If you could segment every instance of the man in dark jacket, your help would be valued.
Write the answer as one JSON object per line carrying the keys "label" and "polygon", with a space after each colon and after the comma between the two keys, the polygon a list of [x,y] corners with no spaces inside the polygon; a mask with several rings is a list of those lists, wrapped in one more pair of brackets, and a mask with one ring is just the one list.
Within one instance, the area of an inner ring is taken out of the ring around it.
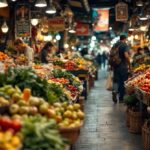
{"label": "man in dark jacket", "polygon": [[123,100],[125,94],[125,90],[124,83],[128,78],[128,71],[130,68],[130,59],[129,54],[128,50],[129,52],[129,47],[126,43],[127,37],[125,35],[121,35],[120,37],[120,41],[116,44],[119,46],[119,56],[121,60],[121,63],[117,66],[114,68],[114,77],[117,82],[118,86],[119,100],[120,103],[124,101]]}

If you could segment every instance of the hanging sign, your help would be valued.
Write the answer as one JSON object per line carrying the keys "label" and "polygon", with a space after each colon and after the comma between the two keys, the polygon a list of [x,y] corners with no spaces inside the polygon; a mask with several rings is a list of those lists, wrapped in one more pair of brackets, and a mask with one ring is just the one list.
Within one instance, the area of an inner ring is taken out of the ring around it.
{"label": "hanging sign", "polygon": [[49,19],[48,21],[49,31],[61,31],[65,30],[65,24],[64,19],[60,17],[56,17],[56,18]]}
{"label": "hanging sign", "polygon": [[109,9],[97,9],[96,12],[97,13],[96,20],[94,28],[94,31],[108,31],[109,29]]}
{"label": "hanging sign", "polygon": [[16,6],[16,10],[15,13],[16,13],[15,17],[16,23],[16,37],[30,37],[30,30],[31,32],[30,23],[30,8],[28,4],[19,4]]}
{"label": "hanging sign", "polygon": [[122,2],[118,3],[115,7],[115,11],[116,21],[124,22],[128,20],[128,5],[126,3]]}
{"label": "hanging sign", "polygon": [[81,23],[77,23],[76,28],[76,35],[79,36],[88,36],[90,33],[89,24]]}

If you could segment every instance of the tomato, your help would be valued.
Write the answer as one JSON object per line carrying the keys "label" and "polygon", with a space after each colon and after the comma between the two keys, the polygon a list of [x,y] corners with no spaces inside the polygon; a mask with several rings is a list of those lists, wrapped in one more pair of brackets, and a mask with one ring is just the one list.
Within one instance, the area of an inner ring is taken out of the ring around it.
{"label": "tomato", "polygon": [[12,128],[17,132],[18,130],[19,132],[22,126],[20,121],[18,120],[13,120],[12,123]]}

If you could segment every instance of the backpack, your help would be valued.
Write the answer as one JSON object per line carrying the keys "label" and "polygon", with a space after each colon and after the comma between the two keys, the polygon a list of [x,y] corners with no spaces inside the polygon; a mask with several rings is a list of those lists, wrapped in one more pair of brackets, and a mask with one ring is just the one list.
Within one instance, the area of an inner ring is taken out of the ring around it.
{"label": "backpack", "polygon": [[119,65],[121,63],[121,59],[119,53],[119,51],[120,45],[117,44],[116,46],[116,44],[111,48],[109,56],[109,63],[111,67],[115,67]]}

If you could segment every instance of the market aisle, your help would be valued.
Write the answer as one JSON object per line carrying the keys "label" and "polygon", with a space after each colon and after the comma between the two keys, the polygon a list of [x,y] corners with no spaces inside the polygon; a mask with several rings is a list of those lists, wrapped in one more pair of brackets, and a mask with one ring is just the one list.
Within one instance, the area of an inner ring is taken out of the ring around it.
{"label": "market aisle", "polygon": [[130,134],[127,129],[125,125],[125,112],[124,114],[125,108],[123,104],[119,104],[115,105],[111,100],[111,96],[110,92],[106,91],[105,88],[105,79],[106,71],[100,71],[99,78],[99,80],[95,83],[95,87],[93,89],[90,93],[90,94],[87,101],[86,99],[85,110],[86,116],[85,123],[84,127],[83,127],[81,132],[80,137],[77,143],[76,150],[143,150],[142,145],[141,136],[139,135]]}

